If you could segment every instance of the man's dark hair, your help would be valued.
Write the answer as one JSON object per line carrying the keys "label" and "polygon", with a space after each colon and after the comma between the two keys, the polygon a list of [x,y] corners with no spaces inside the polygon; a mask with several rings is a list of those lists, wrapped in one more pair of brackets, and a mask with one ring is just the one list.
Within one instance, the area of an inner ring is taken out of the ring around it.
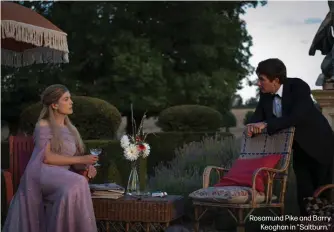
{"label": "man's dark hair", "polygon": [[280,84],[283,84],[287,76],[287,73],[285,64],[280,60],[276,58],[271,58],[260,62],[256,70],[256,73],[259,77],[260,75],[264,75],[271,81],[278,77]]}

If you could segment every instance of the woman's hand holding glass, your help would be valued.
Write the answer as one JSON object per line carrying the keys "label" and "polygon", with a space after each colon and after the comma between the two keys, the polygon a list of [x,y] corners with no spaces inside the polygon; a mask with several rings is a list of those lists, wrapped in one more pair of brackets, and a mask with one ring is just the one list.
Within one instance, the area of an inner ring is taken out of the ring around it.
{"label": "woman's hand holding glass", "polygon": [[98,156],[94,155],[86,155],[79,157],[81,158],[81,162],[82,164],[91,165],[95,164],[98,160],[99,159]]}
{"label": "woman's hand holding glass", "polygon": [[[91,148],[90,151],[91,154],[97,156],[99,156],[101,154],[102,150],[101,148]],[[96,162],[94,165],[94,167],[96,167],[100,166],[100,164]]]}

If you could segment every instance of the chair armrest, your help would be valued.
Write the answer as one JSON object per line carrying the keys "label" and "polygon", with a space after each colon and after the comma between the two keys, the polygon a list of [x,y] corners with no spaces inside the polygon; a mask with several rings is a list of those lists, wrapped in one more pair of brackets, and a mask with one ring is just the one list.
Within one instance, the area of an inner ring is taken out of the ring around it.
{"label": "chair armrest", "polygon": [[209,185],[210,175],[212,170],[216,170],[216,171],[218,174],[219,178],[221,178],[221,174],[225,173],[223,172],[228,172],[228,169],[216,166],[207,166],[204,171],[203,174],[203,188],[207,188]]}
{"label": "chair armrest", "polygon": [[320,194],[322,194],[325,190],[329,189],[334,188],[334,184],[327,184],[329,185],[325,185],[320,187],[314,192],[313,197],[317,198],[318,196],[319,198]]}
{"label": "chair armrest", "polygon": [[287,170],[285,169],[276,169],[272,168],[262,167],[263,168],[258,168],[258,169],[254,171],[252,179],[252,205],[255,206],[256,204],[255,198],[256,196],[256,189],[255,187],[256,183],[256,179],[260,172],[266,172],[268,175],[268,180],[265,193],[265,198],[267,202],[271,202],[272,198],[273,182],[276,174],[284,173]]}
{"label": "chair armrest", "polygon": [[1,170],[4,176],[4,180],[6,188],[6,202],[7,210],[9,206],[12,199],[14,195],[13,186],[12,173],[11,173],[7,170]]}

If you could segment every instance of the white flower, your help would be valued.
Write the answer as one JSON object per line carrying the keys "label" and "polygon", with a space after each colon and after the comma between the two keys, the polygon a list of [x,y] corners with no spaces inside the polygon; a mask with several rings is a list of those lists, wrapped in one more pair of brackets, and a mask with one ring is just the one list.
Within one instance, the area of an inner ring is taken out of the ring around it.
{"label": "white flower", "polygon": [[148,156],[150,152],[150,148],[149,144],[145,143],[142,144],[145,146],[145,150],[143,150],[143,155],[142,153],[143,158],[149,157]]}
{"label": "white flower", "polygon": [[127,148],[130,144],[130,143],[129,139],[127,135],[123,135],[120,141],[121,145],[121,146],[123,149]]}
{"label": "white flower", "polygon": [[133,161],[137,160],[138,156],[139,156],[139,152],[136,145],[132,144],[128,144],[130,145],[124,148],[124,155],[128,160]]}

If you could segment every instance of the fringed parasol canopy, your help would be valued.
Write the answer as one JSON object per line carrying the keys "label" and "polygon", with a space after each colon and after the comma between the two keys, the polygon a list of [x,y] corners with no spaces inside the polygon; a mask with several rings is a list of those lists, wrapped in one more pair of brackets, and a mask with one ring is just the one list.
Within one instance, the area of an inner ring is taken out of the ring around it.
{"label": "fringed parasol canopy", "polygon": [[15,3],[1,1],[1,64],[7,66],[16,67],[20,67],[34,64],[47,63],[68,63],[69,61],[68,55],[69,53],[67,41],[67,34],[61,30],[48,20],[33,10]]}

